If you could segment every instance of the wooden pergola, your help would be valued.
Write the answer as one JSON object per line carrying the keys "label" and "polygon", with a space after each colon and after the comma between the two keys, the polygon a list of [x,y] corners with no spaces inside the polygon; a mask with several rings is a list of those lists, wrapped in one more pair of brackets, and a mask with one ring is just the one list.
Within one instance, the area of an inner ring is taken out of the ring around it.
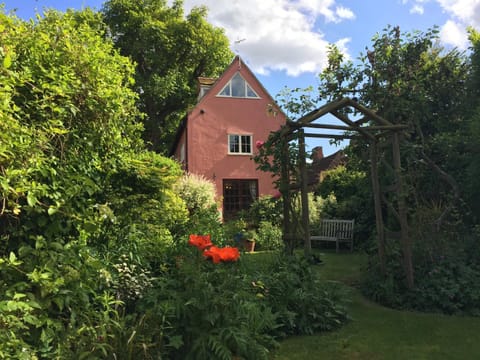
{"label": "wooden pergola", "polygon": [[[389,188],[396,193],[396,212],[400,227],[400,238],[403,254],[405,271],[408,285],[413,285],[413,268],[411,256],[411,244],[408,232],[407,211],[403,188],[400,154],[400,133],[405,130],[407,126],[393,124],[366,107],[349,98],[344,98],[331,102],[307,114],[296,121],[289,121],[280,131],[280,139],[282,139],[282,164],[280,180],[280,190],[284,198],[283,213],[284,218],[283,227],[284,240],[286,244],[290,244],[298,238],[292,225],[291,210],[291,192],[300,190],[301,196],[301,225],[303,229],[303,237],[305,256],[311,256],[311,246],[309,226],[309,218],[305,138],[354,139],[362,139],[368,142],[370,151],[371,175],[375,211],[378,247],[378,254],[382,272],[386,273],[385,264],[385,230],[382,212],[382,196],[378,174],[378,145],[381,138],[389,137],[392,145],[392,168],[394,169],[395,183]],[[289,142],[298,138],[298,169],[289,169]],[[313,122],[327,114],[331,114],[336,118],[341,121],[342,125],[336,125],[316,123]],[[305,128],[310,129],[341,130],[344,134],[309,133],[305,132]],[[298,182],[291,184],[292,171],[298,171]],[[361,118],[355,121],[349,118],[350,113],[360,114]]]}

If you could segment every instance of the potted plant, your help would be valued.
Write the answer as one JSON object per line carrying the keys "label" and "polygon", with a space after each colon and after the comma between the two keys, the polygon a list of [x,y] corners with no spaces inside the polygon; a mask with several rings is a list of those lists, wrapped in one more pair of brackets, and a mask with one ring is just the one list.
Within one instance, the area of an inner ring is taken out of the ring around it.
{"label": "potted plant", "polygon": [[243,244],[244,244],[245,251],[249,252],[253,252],[255,247],[255,242],[257,235],[256,231],[254,229],[250,229],[245,232],[244,233],[243,240],[244,240]]}

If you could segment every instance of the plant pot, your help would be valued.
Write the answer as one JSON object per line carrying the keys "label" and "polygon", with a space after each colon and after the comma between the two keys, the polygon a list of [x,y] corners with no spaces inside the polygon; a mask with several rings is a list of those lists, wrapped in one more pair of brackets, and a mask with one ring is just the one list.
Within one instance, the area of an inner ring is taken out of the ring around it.
{"label": "plant pot", "polygon": [[245,251],[249,252],[253,252],[255,247],[255,242],[256,241],[252,240],[245,239],[244,242],[244,247]]}

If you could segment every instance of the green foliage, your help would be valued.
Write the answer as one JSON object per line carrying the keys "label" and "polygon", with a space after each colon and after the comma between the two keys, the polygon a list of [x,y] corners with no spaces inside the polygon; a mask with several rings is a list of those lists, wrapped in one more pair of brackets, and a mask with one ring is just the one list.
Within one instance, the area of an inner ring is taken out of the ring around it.
{"label": "green foliage", "polygon": [[0,301],[2,323],[8,331],[0,332],[1,343],[0,354],[7,358],[21,358],[20,353],[24,347],[27,356],[43,358],[69,358],[88,354],[88,356],[106,356],[110,351],[109,340],[117,326],[115,319],[117,315],[115,308],[119,303],[106,290],[107,284],[99,275],[107,270],[105,265],[93,256],[91,250],[82,245],[75,244],[47,243],[43,237],[37,237],[35,247],[27,246],[20,247],[18,257],[12,252],[7,259],[0,259],[0,270],[1,276],[0,287],[2,295]]}
{"label": "green foliage", "polygon": [[[470,28],[470,40],[472,45],[471,50],[472,50],[470,59],[471,63],[471,75],[467,84],[468,88],[468,98],[469,118],[470,122],[467,137],[464,141],[468,144],[466,151],[471,154],[478,154],[480,150],[480,103],[479,99],[480,77],[480,33]],[[466,163],[467,170],[465,180],[465,194],[464,198],[472,209],[473,221],[478,224],[480,211],[480,161],[478,156],[471,156],[467,165]]]}
{"label": "green foliage", "polygon": [[276,199],[269,195],[265,195],[256,200],[251,204],[250,208],[246,211],[242,212],[240,217],[245,221],[252,227],[258,227],[261,222],[268,222],[275,225],[280,226],[282,218],[282,200]]}
{"label": "green foliage", "polygon": [[214,77],[219,75],[234,56],[229,49],[229,42],[222,29],[216,28],[206,21],[207,10],[203,7],[194,7],[189,14],[184,14],[182,1],[176,1],[170,6],[163,0],[109,0],[104,3],[102,12],[116,45],[122,54],[131,58],[137,64],[135,77],[139,96],[139,106],[145,114],[143,121],[145,125],[144,137],[157,152],[168,153],[173,142],[176,130],[188,107],[196,103],[197,77],[201,76]]}
{"label": "green foliage", "polygon": [[336,202],[327,201],[322,208],[322,218],[330,218],[355,219],[355,244],[361,246],[365,244],[367,240],[373,237],[373,230],[375,227],[375,219],[370,179],[365,172],[347,168],[343,165],[326,172],[322,182],[318,185],[316,193],[326,200],[329,195],[334,195]]}
{"label": "green foliage", "polygon": [[274,337],[269,333],[277,326],[276,316],[266,304],[259,300],[252,290],[252,286],[248,280],[248,276],[243,270],[240,263],[214,264],[208,261],[191,249],[185,249],[164,266],[168,273],[163,274],[147,296],[140,302],[139,307],[150,321],[158,320],[157,324],[161,324],[160,330],[155,336],[162,334],[160,341],[165,345],[163,350],[166,357],[184,359],[228,359],[237,356],[247,359],[267,359],[268,349],[275,345]]}
{"label": "green foliage", "polygon": [[216,205],[216,190],[215,183],[212,181],[207,179],[203,176],[195,174],[184,174],[175,185],[175,191],[180,194],[181,197],[185,202],[190,213],[202,210],[206,210]]}
{"label": "green foliage", "polygon": [[348,319],[342,301],[343,296],[341,289],[332,283],[321,282],[313,272],[311,266],[305,258],[301,258],[289,256],[282,256],[274,263],[269,272],[261,274],[256,282],[256,286],[260,292],[270,303],[274,312],[278,314],[281,326],[277,330],[279,336],[306,334],[312,334],[319,331],[328,331],[338,327]]}
{"label": "green foliage", "polygon": [[[447,51],[437,46],[438,30],[435,28],[425,32],[402,33],[399,28],[390,26],[373,37],[371,46],[365,54],[361,54],[357,66],[350,62],[344,62],[338,50],[332,49],[330,56],[330,64],[320,77],[321,81],[320,93],[323,98],[334,99],[353,94],[360,103],[367,106],[392,123],[406,125],[407,129],[402,133],[401,164],[405,187],[401,189],[406,200],[408,219],[415,227],[411,229],[413,255],[408,251],[398,251],[399,246],[394,239],[387,247],[388,267],[385,279],[377,278],[379,288],[385,285],[393,297],[402,291],[404,277],[396,272],[411,260],[423,262],[426,253],[433,254],[437,249],[437,241],[432,241],[428,237],[449,238],[452,232],[462,233],[465,226],[471,226],[477,221],[468,207],[475,208],[474,199],[477,193],[474,189],[477,181],[468,176],[476,172],[476,161],[472,151],[478,141],[472,138],[472,112],[476,89],[472,88],[475,58],[470,62],[466,55],[455,49]],[[381,188],[388,189],[395,181],[392,160],[391,148],[386,140],[379,139],[379,168]],[[400,226],[398,213],[395,209],[399,203],[397,193],[384,191],[382,195],[384,222],[389,230],[397,231]],[[370,168],[369,145],[355,141],[350,144],[351,152],[349,158],[360,172]],[[366,209],[361,214],[372,214],[367,202],[362,206],[366,193],[361,193],[362,197],[350,196],[353,202],[343,209]],[[442,204],[442,211],[435,216],[425,217],[425,204]],[[465,242],[459,241],[452,251],[460,255],[465,250]],[[465,189],[468,193],[464,202],[461,198]],[[369,215],[363,223],[373,223]],[[429,223],[421,223],[420,218],[426,219]],[[410,243],[404,242],[404,248],[408,248]],[[456,213],[462,214],[461,218],[456,217]],[[422,263],[413,264],[422,268]],[[419,270],[420,276],[426,273]],[[378,271],[374,266],[371,271]]]}
{"label": "green foliage", "polygon": [[109,251],[121,251],[115,255],[121,256],[123,250],[135,252],[145,263],[153,267],[157,266],[163,252],[174,243],[173,233],[174,229],[187,223],[188,219],[188,211],[183,200],[172,188],[181,176],[182,172],[178,164],[172,160],[151,152],[146,152],[139,154],[128,154],[123,157],[115,169],[108,174],[108,190],[105,194],[105,201],[114,216],[98,237],[100,244],[107,247]]}
{"label": "green foliage", "polygon": [[480,278],[480,270],[477,265],[468,262],[463,258],[438,256],[430,262],[418,264],[415,269],[417,276],[417,283],[415,289],[411,290],[406,289],[402,275],[402,269],[393,262],[389,263],[390,272],[387,278],[382,278],[377,267],[372,267],[362,287],[367,296],[384,305],[392,307],[429,312],[439,312],[448,314],[473,315],[478,316],[480,312],[479,302],[480,298],[480,291],[478,287],[478,282]]}
{"label": "green foliage", "polygon": [[255,245],[258,250],[283,250],[284,245],[283,240],[283,233],[280,227],[270,222],[265,221],[261,221],[258,227],[256,239],[256,245]]}
{"label": "green foliage", "polygon": [[[179,165],[154,153],[141,153],[140,127],[136,121],[139,114],[135,106],[136,94],[128,87],[132,85],[133,67],[129,60],[119,55],[101,31],[105,28],[98,15],[88,10],[79,13],[70,11],[64,14],[52,11],[36,22],[26,23],[1,13],[2,66],[0,73],[2,83],[0,111],[0,263],[1,321],[7,331],[0,332],[0,355],[7,358],[112,358],[123,319],[125,306],[115,295],[131,303],[147,289],[146,269],[158,261],[159,249],[165,249],[172,240],[168,227],[184,222],[188,213],[183,201],[174,194],[171,187],[181,173]],[[116,264],[122,252],[129,254],[129,262]]]}
{"label": "green foliage", "polygon": [[105,180],[105,172],[112,168],[120,152],[139,149],[139,127],[134,121],[137,111],[135,107],[135,94],[125,86],[131,84],[133,68],[127,59],[120,56],[113,50],[113,46],[87,24],[100,20],[92,13],[86,10],[81,18],[71,11],[65,14],[50,12],[37,23],[26,23],[1,15],[8,27],[1,34],[2,42],[8,46],[11,62],[9,68],[1,72],[2,83],[6,84],[2,93],[2,125],[1,175],[3,210],[0,215],[0,231],[5,240],[2,245],[5,251],[14,250],[20,241],[36,234],[48,237],[61,236],[76,236],[98,226],[98,212],[95,204],[102,199],[102,186]]}
{"label": "green foliage", "polygon": [[217,244],[221,245],[225,238],[221,221],[220,213],[217,206],[216,200],[216,188],[214,183],[202,176],[191,174],[186,174],[174,184],[174,191],[184,202],[188,210],[188,221],[181,225],[175,228],[176,233],[179,237],[186,236],[190,234],[210,234]]}

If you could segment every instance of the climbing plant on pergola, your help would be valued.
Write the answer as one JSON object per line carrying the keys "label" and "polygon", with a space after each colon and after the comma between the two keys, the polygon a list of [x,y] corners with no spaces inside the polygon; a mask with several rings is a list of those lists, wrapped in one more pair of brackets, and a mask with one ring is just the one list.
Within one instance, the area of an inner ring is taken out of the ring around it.
{"label": "climbing plant on pergola", "polygon": [[[280,191],[283,197],[283,234],[285,243],[292,249],[293,243],[298,237],[293,220],[292,192],[300,190],[301,208],[301,224],[305,255],[311,256],[311,247],[309,227],[309,218],[305,138],[309,137],[337,139],[358,139],[367,142],[370,150],[371,177],[374,200],[379,260],[382,273],[386,274],[386,260],[385,231],[382,210],[382,194],[378,174],[378,147],[380,140],[386,138],[390,141],[392,148],[392,167],[394,171],[394,184],[389,188],[396,193],[396,212],[400,228],[400,239],[403,256],[403,262],[407,283],[410,288],[414,285],[411,243],[408,230],[407,212],[401,168],[400,147],[400,141],[402,133],[408,126],[394,124],[383,118],[368,108],[349,98],[344,98],[330,102],[295,121],[289,121],[273,137],[277,143],[272,146],[277,146],[276,156],[280,156],[278,172],[280,176],[278,182]],[[317,123],[315,121],[330,113],[340,121],[343,125],[336,125]],[[298,151],[294,154],[298,157],[294,168],[291,167],[289,158],[292,154],[289,147],[292,140],[297,140]],[[307,133],[304,129],[342,130],[343,134]],[[348,116],[353,113],[360,116],[360,120],[353,120]],[[297,179],[293,184],[292,178]]]}

